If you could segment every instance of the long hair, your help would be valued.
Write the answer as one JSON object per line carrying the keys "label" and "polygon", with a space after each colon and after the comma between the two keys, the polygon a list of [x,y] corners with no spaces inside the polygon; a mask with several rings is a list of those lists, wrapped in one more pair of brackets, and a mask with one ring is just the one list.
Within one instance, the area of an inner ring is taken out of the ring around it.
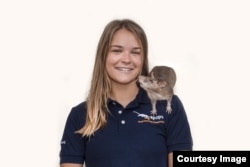
{"label": "long hair", "polygon": [[94,132],[100,128],[104,127],[106,123],[106,117],[109,112],[107,104],[108,98],[110,97],[111,89],[111,85],[109,77],[106,70],[105,65],[106,60],[110,45],[112,41],[114,34],[119,30],[123,28],[133,33],[140,43],[142,47],[143,59],[142,75],[148,75],[148,46],[147,39],[146,35],[144,31],[138,24],[131,20],[127,19],[122,20],[114,20],[109,23],[105,28],[102,34],[98,44],[95,61],[92,77],[90,90],[86,100],[87,104],[86,120],[84,125],[81,129],[76,132],[88,137],[94,134]]}

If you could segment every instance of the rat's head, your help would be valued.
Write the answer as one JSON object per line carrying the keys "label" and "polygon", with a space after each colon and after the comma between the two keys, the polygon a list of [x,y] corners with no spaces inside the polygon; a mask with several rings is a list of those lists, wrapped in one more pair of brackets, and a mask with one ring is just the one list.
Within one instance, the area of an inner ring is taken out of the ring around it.
{"label": "rat's head", "polygon": [[166,66],[155,66],[151,71],[149,75],[152,76],[157,80],[158,80],[158,83],[160,87],[168,87],[173,88],[175,86],[176,80],[176,74],[173,68]]}

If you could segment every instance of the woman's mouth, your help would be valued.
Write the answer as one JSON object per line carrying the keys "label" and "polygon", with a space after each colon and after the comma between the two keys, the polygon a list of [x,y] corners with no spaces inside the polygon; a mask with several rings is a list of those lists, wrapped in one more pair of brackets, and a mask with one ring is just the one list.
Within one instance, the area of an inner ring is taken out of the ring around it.
{"label": "woman's mouth", "polygon": [[124,72],[128,72],[134,70],[132,68],[124,67],[116,67],[117,70]]}

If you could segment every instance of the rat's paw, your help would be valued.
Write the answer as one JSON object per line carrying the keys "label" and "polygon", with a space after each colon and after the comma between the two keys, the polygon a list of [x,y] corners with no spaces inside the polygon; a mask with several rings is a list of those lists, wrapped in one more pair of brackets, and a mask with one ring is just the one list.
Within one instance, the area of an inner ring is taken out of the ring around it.
{"label": "rat's paw", "polygon": [[169,115],[172,111],[172,110],[171,106],[167,106],[166,111]]}
{"label": "rat's paw", "polygon": [[151,113],[151,115],[155,116],[156,114],[157,116],[157,111],[156,110],[152,110]]}

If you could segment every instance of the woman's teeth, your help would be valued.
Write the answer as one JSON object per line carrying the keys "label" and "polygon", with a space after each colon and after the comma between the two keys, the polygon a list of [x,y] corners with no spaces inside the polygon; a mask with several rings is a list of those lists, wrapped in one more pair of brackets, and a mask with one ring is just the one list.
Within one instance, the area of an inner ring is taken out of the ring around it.
{"label": "woman's teeth", "polygon": [[133,70],[130,68],[125,68],[119,67],[121,68],[116,68],[120,71],[127,72]]}

